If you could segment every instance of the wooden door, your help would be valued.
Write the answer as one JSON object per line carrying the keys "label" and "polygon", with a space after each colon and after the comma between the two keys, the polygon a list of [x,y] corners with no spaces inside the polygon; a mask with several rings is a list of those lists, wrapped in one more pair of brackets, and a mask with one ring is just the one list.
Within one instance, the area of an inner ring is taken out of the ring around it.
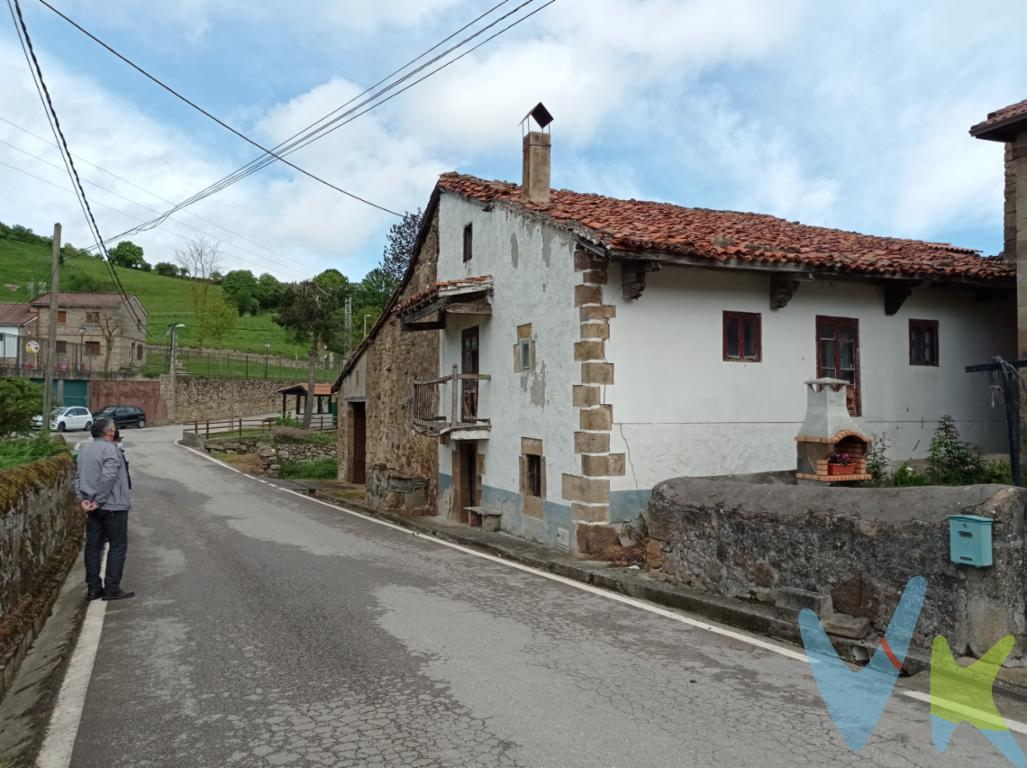
{"label": "wooden door", "polygon": [[353,420],[352,429],[352,437],[353,441],[351,455],[352,464],[351,481],[356,484],[364,484],[366,480],[366,408],[365,403],[354,403],[350,405]]}

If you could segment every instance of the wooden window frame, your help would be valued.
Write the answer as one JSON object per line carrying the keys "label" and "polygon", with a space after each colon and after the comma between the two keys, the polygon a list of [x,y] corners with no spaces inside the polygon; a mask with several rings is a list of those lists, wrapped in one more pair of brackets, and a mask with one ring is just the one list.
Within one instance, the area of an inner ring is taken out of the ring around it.
{"label": "wooden window frame", "polygon": [[90,324],[100,324],[100,312],[96,311],[90,311],[85,313],[85,323]]}
{"label": "wooden window frame", "polygon": [[[525,485],[524,490],[525,496],[533,498],[542,498],[543,494],[543,484],[542,480],[543,466],[543,456],[534,454],[525,454]],[[536,471],[533,473],[533,464]]]}
{"label": "wooden window frame", "polygon": [[[908,337],[909,343],[909,362],[910,366],[938,367],[940,363],[939,346],[940,348],[939,333],[939,325],[938,320],[909,319]],[[914,353],[913,334],[916,329],[926,330],[930,330],[933,342],[932,349],[933,361],[929,362],[914,360]]]}
{"label": "wooden window frame", "polygon": [[67,323],[67,310],[57,310],[57,325],[63,325]]}
{"label": "wooden window frame", "polygon": [[473,256],[473,223],[467,223],[463,230],[463,262],[465,263],[470,261]]}
{"label": "wooden window frame", "polygon": [[[853,396],[850,406],[850,415],[856,417],[862,416],[861,389],[861,351],[859,337],[859,318],[853,318],[816,315],[815,320],[815,332],[816,378],[821,378],[821,369],[825,367],[822,360],[821,339],[821,329],[823,325],[840,326],[846,326],[851,328],[853,332],[853,359],[854,371]],[[836,375],[839,365],[839,348],[836,343],[834,367]]]}
{"label": "wooden window frame", "polygon": [[[722,359],[726,362],[758,363],[762,361],[762,317],[761,313],[730,311],[724,310],[722,317]],[[755,320],[755,357],[744,357],[744,320]],[[739,357],[730,357],[728,353],[728,322],[733,319],[739,320],[738,333],[738,343]]]}
{"label": "wooden window frame", "polygon": [[85,356],[90,357],[99,357],[101,354],[101,346],[99,341],[86,341],[84,351]]}
{"label": "wooden window frame", "polygon": [[67,354],[67,340],[56,340],[56,348],[55,350],[56,354]]}

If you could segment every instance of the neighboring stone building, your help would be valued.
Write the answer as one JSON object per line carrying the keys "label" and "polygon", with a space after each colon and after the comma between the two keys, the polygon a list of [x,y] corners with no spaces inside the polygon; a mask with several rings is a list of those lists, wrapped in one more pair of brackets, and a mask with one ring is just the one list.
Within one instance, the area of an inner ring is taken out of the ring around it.
{"label": "neighboring stone building", "polygon": [[[141,368],[145,363],[147,313],[137,297],[130,295],[125,300],[120,294],[104,293],[59,293],[57,316],[57,363],[68,362],[93,374],[127,372]],[[31,335],[40,340],[46,339],[49,332],[50,316],[50,297],[47,293],[29,304],[37,316],[31,326]],[[80,346],[82,357],[72,360]]]}
{"label": "neighboring stone building", "polygon": [[438,464],[436,439],[415,434],[411,428],[414,381],[434,377],[438,368],[439,344],[437,335],[403,333],[395,310],[399,303],[434,284],[438,249],[438,193],[432,197],[425,213],[415,246],[415,256],[396,292],[378,320],[346,364],[331,391],[338,392],[339,479],[350,482],[367,484],[367,501],[374,506],[423,513],[434,511],[437,494]]}
{"label": "neighboring stone building", "polygon": [[[579,551],[598,550],[615,541],[621,523],[638,518],[654,486],[667,478],[795,469],[797,434],[806,410],[804,381],[824,377],[847,381],[848,406],[862,434],[887,437],[893,460],[924,457],[940,416],[953,415],[964,437],[993,452],[1006,448],[1003,412],[992,409],[987,387],[964,366],[1013,353],[1013,269],[1008,263],[953,246],[812,227],[766,215],[691,208],[549,189],[550,136],[533,130],[524,137],[523,186],[452,173],[441,175],[430,202],[431,245],[423,247],[387,314],[387,332],[369,341],[342,374],[343,400],[367,403],[368,462],[419,476],[432,470],[426,440],[437,441],[438,512],[475,526],[497,521],[509,533]],[[359,416],[343,432],[343,443],[360,445]],[[374,409],[388,414],[387,424],[371,424]]]}

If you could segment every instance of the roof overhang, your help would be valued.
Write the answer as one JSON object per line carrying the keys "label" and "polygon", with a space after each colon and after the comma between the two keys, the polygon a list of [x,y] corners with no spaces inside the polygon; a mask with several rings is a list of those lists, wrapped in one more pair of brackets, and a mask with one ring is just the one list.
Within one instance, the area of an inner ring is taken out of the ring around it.
{"label": "roof overhang", "polygon": [[[491,315],[491,299],[493,292],[493,279],[487,279],[464,284],[442,285],[430,294],[411,306],[405,307],[399,314],[402,329],[406,331],[431,330],[438,330],[445,327],[445,314]],[[435,321],[417,322],[436,313],[438,317]]]}
{"label": "roof overhang", "polygon": [[992,122],[988,121],[971,127],[969,131],[971,136],[978,139],[1002,142],[1011,142],[1019,135],[1027,130],[1027,113],[1010,116],[1005,119]]}

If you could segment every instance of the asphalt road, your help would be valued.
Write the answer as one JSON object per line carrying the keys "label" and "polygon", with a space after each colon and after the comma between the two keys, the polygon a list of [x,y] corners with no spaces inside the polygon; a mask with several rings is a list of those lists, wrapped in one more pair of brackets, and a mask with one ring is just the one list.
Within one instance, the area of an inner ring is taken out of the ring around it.
{"label": "asphalt road", "polygon": [[1006,764],[978,732],[962,725],[944,756],[933,751],[928,705],[894,696],[870,744],[858,755],[844,747],[804,663],[356,517],[243,477],[173,444],[176,429],[125,430],[136,490],[124,587],[139,592],[134,600],[109,604],[71,763],[76,768],[175,766],[583,766],[1000,766]]}

